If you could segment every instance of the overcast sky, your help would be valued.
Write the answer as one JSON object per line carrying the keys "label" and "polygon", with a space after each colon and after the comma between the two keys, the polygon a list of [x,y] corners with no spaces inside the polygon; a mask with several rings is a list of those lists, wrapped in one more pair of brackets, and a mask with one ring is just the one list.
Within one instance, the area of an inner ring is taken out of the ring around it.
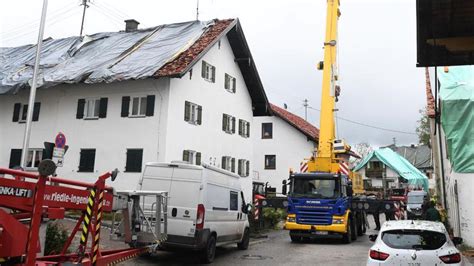
{"label": "overcast sky", "polygon": [[[398,145],[416,143],[418,136],[380,130],[351,123],[343,119],[378,127],[414,133],[420,116],[418,110],[425,106],[424,70],[416,67],[416,0],[341,0],[341,14],[339,29],[339,65],[342,93],[338,105],[338,135],[352,144],[367,142],[375,146],[389,145],[395,137]],[[326,0],[200,0],[199,19],[204,20],[216,18],[239,18],[270,102],[281,106],[286,102],[290,111],[304,117],[303,99],[307,98],[312,109],[308,109],[308,120],[319,127],[319,113],[320,101],[322,74],[314,65],[323,58],[323,42],[325,30]],[[133,18],[141,22],[140,27],[149,27],[161,24],[194,20],[196,16],[196,0],[156,0],[152,1],[138,0],[92,0],[86,14],[84,32],[88,34],[105,31],[116,31],[124,29],[123,19]],[[15,46],[36,42],[42,4],[40,0],[0,1],[0,46]],[[60,38],[79,34],[82,11],[79,0],[49,0],[45,37]]]}

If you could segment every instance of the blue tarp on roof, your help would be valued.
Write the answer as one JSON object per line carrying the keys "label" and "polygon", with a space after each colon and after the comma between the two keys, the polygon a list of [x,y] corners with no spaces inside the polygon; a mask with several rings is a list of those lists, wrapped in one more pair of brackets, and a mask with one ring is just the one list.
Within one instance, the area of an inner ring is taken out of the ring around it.
{"label": "blue tarp on roof", "polygon": [[372,152],[364,158],[362,162],[353,169],[353,171],[357,171],[364,167],[373,157],[375,157],[396,172],[402,177],[407,180],[410,185],[419,186],[423,186],[424,190],[428,191],[429,186],[428,179],[424,174],[411,164],[404,158],[389,148],[382,148]]}

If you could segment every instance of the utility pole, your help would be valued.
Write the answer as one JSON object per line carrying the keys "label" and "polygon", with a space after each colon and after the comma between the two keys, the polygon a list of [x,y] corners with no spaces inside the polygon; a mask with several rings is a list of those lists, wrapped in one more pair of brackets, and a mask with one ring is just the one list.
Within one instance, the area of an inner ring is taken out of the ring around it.
{"label": "utility pole", "polygon": [[305,119],[307,122],[307,111],[309,104],[308,106],[308,101],[306,98],[304,101],[303,107],[304,105],[305,111]]}
{"label": "utility pole", "polygon": [[84,6],[83,11],[81,26],[80,31],[80,36],[82,37],[84,23],[86,10],[89,6],[87,3],[88,2],[90,2],[90,0],[82,0],[81,6],[82,5]]}
{"label": "utility pole", "polygon": [[393,137],[393,145],[396,146],[396,137]]}
{"label": "utility pole", "polygon": [[196,15],[196,20],[199,20],[199,0],[197,0]]}
{"label": "utility pole", "polygon": [[[27,163],[29,145],[29,141],[31,133],[31,125],[34,106],[36,94],[37,84],[37,80],[39,69],[39,64],[43,39],[45,24],[48,0],[43,0],[42,12],[39,31],[38,36],[37,44],[35,61],[34,66],[33,77],[31,83],[31,88],[29,98],[27,114],[25,130],[21,158],[21,168],[24,169]],[[32,158],[33,163],[34,158]]]}

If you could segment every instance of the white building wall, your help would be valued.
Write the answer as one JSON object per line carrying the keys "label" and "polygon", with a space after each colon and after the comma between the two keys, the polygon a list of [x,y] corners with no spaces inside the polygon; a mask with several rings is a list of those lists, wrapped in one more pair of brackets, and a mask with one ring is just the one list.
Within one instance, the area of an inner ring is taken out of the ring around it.
{"label": "white building wall", "polygon": [[[399,186],[399,178],[398,180],[399,175],[397,172],[390,168],[391,167],[386,166],[386,179],[394,182],[390,184],[389,188],[398,188]],[[367,177],[366,174],[366,166],[357,171],[361,176],[362,176],[364,180],[368,179],[371,180],[372,187],[378,188],[382,188],[383,186],[383,178]]]}
{"label": "white building wall", "polygon": [[[33,123],[29,148],[43,148],[43,141],[53,142],[57,133],[61,131],[65,134],[69,148],[65,156],[63,167],[59,167],[57,171],[58,176],[89,182],[94,182],[100,174],[117,168],[121,171],[113,185],[116,189],[126,189],[135,188],[138,181],[139,173],[125,173],[126,155],[126,148],[143,148],[143,162],[160,160],[159,156],[162,149],[158,150],[158,140],[163,141],[160,128],[166,128],[166,116],[160,117],[160,111],[167,114],[162,110],[166,110],[169,79],[158,79],[160,80],[151,79],[136,81],[128,81],[109,84],[88,84],[62,85],[37,91],[36,102],[41,102],[39,121]],[[18,95],[0,95],[0,165],[8,167],[11,149],[21,149],[22,147],[25,123],[12,122],[13,108],[15,103],[27,104],[29,91],[21,91]],[[121,117],[122,96],[136,96],[155,95],[155,107],[154,116],[138,118]],[[108,97],[107,118],[92,120],[76,119],[78,98]],[[80,153],[80,148],[96,148],[94,173],[82,173],[78,172]]]}
{"label": "white building wall", "polygon": [[[254,165],[253,158],[252,133],[248,139],[238,135],[238,120],[242,119],[250,122],[250,129],[254,126],[253,122],[252,101],[239,67],[236,62],[228,40],[224,37],[209,50],[200,61],[195,64],[192,70],[192,74],[188,73],[180,79],[171,79],[170,101],[168,119],[166,150],[165,160],[169,161],[176,160],[182,160],[183,150],[193,150],[202,153],[202,162],[221,167],[221,156],[230,156],[236,159],[236,174],[238,159],[245,159],[250,161],[250,174]],[[202,106],[202,125],[196,125],[184,121],[185,100]],[[236,117],[236,132],[232,134],[225,133],[222,129],[222,122],[223,112]],[[201,77],[202,60],[216,67],[215,83],[207,81]],[[225,72],[236,78],[236,92],[232,93],[224,89]],[[251,177],[242,178],[245,189],[246,200],[251,200]]]}
{"label": "white building wall", "polygon": [[[281,118],[274,116],[263,116],[261,117],[254,117],[254,125],[250,132],[253,137],[254,149],[254,180],[261,182],[269,182],[269,186],[276,187],[277,192],[281,192],[282,186],[282,181],[289,177],[289,169],[291,168],[296,172],[300,172],[300,163],[305,159],[310,158],[315,149],[315,142],[308,140],[307,136],[300,131],[296,129]],[[273,123],[273,135],[272,139],[262,139],[262,123]],[[265,155],[276,155],[276,170],[265,169]]]}
{"label": "white building wall", "polygon": [[[470,246],[474,246],[474,207],[472,203],[474,202],[474,195],[472,192],[472,188],[474,188],[474,173],[457,173],[452,169],[451,164],[447,156],[447,148],[445,135],[441,126],[441,144],[439,141],[438,135],[432,135],[432,140],[434,140],[434,145],[438,154],[441,154],[440,150],[442,150],[442,155],[445,182],[446,202],[446,208],[448,215],[449,224],[453,229],[454,234],[463,238],[465,243]],[[435,162],[438,163],[437,168],[441,170],[441,162],[439,159]],[[442,178],[441,173],[439,178]],[[442,186],[440,190],[442,191]]]}

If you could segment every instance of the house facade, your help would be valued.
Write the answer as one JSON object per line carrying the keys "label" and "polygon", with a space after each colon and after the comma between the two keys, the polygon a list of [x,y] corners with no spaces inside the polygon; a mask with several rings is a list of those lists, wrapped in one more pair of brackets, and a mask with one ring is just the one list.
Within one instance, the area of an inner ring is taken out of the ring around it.
{"label": "house facade", "polygon": [[[191,35],[189,40],[177,48],[179,52],[175,53],[145,77],[136,78],[123,78],[128,72],[114,80],[114,74],[98,82],[89,78],[96,72],[90,74],[87,82],[55,82],[54,86],[39,87],[35,102],[35,118],[32,127],[27,169],[34,171],[41,158],[48,158],[42,142],[53,142],[57,132],[63,132],[69,147],[65,156],[63,166],[57,169],[58,176],[93,182],[101,173],[117,168],[121,171],[113,186],[117,189],[135,189],[145,162],[162,161],[187,161],[193,164],[205,163],[226,169],[242,176],[247,199],[251,197],[251,175],[253,167],[253,144],[250,132],[254,118],[267,113],[268,102],[238,20],[216,20],[209,23],[195,36],[187,32],[196,22],[190,22],[183,27],[185,33]],[[0,164],[14,167],[20,164],[21,151],[24,129],[25,105],[28,101],[29,89],[20,89],[12,92],[11,87],[3,86],[3,90],[11,89],[0,96]],[[140,49],[153,44],[153,34],[149,43],[132,43],[130,47],[138,47],[135,57],[151,56],[144,49],[140,55]],[[118,50],[119,58],[113,58],[112,66],[119,65],[127,60]],[[127,33],[120,32],[118,40],[125,40],[139,31]],[[183,25],[179,23],[161,27],[170,31]],[[72,58],[69,64],[76,64],[81,58]],[[163,51],[156,47],[156,55]],[[143,60],[143,68],[150,67]],[[161,46],[157,39],[156,45]]]}
{"label": "house facade", "polygon": [[[434,73],[430,76],[430,71],[426,68],[427,113],[430,121],[431,141],[434,163],[434,170],[437,176],[436,185],[439,201],[447,211],[448,222],[455,236],[463,237],[465,243],[470,246],[474,245],[474,229],[472,221],[474,221],[474,208],[472,204],[474,197],[472,190],[474,186],[474,149],[472,139],[474,135],[473,129],[474,117],[473,109],[474,103],[472,85],[472,78],[474,71],[473,66],[464,66],[460,67],[438,68],[438,81],[433,79]],[[433,90],[439,90],[438,99],[434,97]],[[431,84],[436,84],[432,89]],[[439,81],[440,87],[436,86]]]}
{"label": "house facade", "polygon": [[282,186],[282,181],[288,178],[290,169],[296,172],[300,172],[300,165],[303,160],[312,156],[317,146],[317,142],[319,138],[319,130],[304,119],[286,110],[275,105],[271,104],[272,116],[264,116],[254,117],[254,125],[251,131],[253,136],[254,153],[253,160],[254,181],[268,183],[271,187],[275,187],[277,192],[281,192]]}

